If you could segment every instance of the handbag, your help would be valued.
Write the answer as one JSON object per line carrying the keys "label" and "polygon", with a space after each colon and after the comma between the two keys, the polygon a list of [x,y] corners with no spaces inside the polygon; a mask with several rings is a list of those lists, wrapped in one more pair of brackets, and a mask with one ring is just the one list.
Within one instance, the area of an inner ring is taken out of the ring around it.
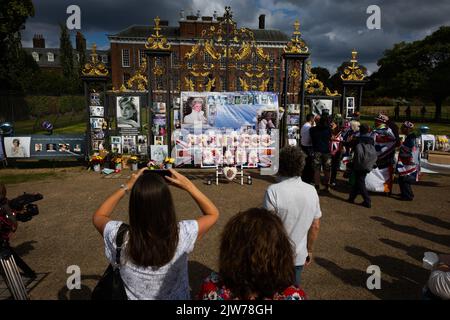
{"label": "handbag", "polygon": [[128,229],[129,225],[122,223],[119,228],[117,233],[116,240],[116,254],[115,265],[109,263],[109,265],[101,278],[94,289],[91,298],[93,300],[128,300],[125,289],[123,281],[120,275],[120,258],[123,241],[125,233]]}

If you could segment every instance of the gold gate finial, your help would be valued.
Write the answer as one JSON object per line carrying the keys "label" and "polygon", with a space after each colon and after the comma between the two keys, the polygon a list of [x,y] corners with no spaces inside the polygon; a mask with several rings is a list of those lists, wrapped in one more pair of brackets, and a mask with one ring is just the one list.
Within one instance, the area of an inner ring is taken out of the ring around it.
{"label": "gold gate finial", "polygon": [[145,46],[147,49],[156,50],[170,50],[171,46],[168,42],[167,38],[160,34],[161,29],[160,24],[160,18],[157,16],[154,20],[155,23],[154,30],[155,33],[150,36],[147,40]]}
{"label": "gold gate finial", "polygon": [[96,51],[97,47],[95,43],[94,43],[92,47],[92,50],[90,56],[90,61],[87,62],[84,66],[82,70],[82,75],[85,76],[106,76],[110,73],[109,72],[104,63],[100,61],[99,61],[97,52]]}
{"label": "gold gate finial", "polygon": [[286,53],[301,54],[305,54],[309,52],[309,49],[303,39],[301,39],[300,24],[299,20],[297,19],[294,23],[294,31],[291,39],[288,43],[284,48],[284,52]]}
{"label": "gold gate finial", "polygon": [[354,48],[351,53],[352,57],[350,61],[350,65],[346,67],[341,75],[341,79],[345,81],[363,81],[366,76],[365,75],[361,67],[358,63],[357,56],[358,53]]}

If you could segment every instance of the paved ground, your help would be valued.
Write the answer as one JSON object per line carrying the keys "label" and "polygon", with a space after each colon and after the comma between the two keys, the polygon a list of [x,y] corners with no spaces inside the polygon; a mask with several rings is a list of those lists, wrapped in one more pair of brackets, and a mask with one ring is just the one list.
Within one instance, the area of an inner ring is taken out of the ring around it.
{"label": "paved ground", "polygon": [[[311,299],[420,299],[420,291],[429,274],[421,265],[422,253],[429,251],[450,253],[450,222],[449,207],[450,175],[426,175],[414,191],[416,195],[415,201],[406,203],[380,194],[373,195],[373,209],[368,209],[346,203],[346,187],[342,181],[338,191],[332,191],[331,196],[320,196],[323,215],[320,233],[315,250],[315,262],[303,272],[303,287]],[[107,265],[102,240],[91,223],[91,216],[99,204],[124,181],[129,172],[125,172],[121,177],[105,179],[98,174],[78,168],[57,169],[61,178],[11,185],[8,189],[10,198],[22,192],[41,192],[45,198],[39,202],[41,214],[28,223],[21,223],[11,243],[23,258],[39,275],[38,280],[29,284],[32,299],[88,299],[92,289]],[[225,182],[217,186],[205,185],[205,173],[187,173],[194,181],[216,204],[222,213],[216,226],[199,242],[190,258],[190,275],[193,292],[197,291],[202,278],[212,270],[216,270],[220,234],[229,218],[240,210],[261,205],[264,192],[273,179],[255,175],[251,186]],[[201,213],[186,192],[172,188],[179,219],[195,218]],[[66,268],[71,265],[78,265],[82,272],[82,289],[69,292],[66,287]],[[367,270],[368,265],[379,265],[382,275],[382,289],[371,291],[366,288]],[[123,199],[112,218],[126,219],[127,200]],[[0,280],[0,296],[5,286]],[[11,170],[1,170],[0,174],[15,172]],[[395,185],[394,194],[400,190]]]}

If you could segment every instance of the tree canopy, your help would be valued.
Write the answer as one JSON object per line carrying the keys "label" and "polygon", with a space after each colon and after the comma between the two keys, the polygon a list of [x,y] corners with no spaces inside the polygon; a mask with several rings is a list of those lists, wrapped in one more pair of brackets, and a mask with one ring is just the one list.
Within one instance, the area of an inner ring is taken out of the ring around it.
{"label": "tree canopy", "polygon": [[436,119],[440,119],[441,115],[442,103],[450,94],[450,26],[443,26],[432,34],[423,39],[409,43],[402,42],[397,44],[391,49],[385,51],[384,56],[378,61],[379,69],[370,79],[376,82],[377,92],[395,97],[409,98],[418,96],[427,97],[433,100],[436,106]]}
{"label": "tree canopy", "polygon": [[25,27],[25,23],[28,18],[34,16],[34,7],[31,0],[11,0],[7,1],[0,1],[1,22],[0,25],[0,89],[5,90],[24,91],[25,79],[38,70],[38,67],[32,58],[24,52],[21,46],[21,32]]}

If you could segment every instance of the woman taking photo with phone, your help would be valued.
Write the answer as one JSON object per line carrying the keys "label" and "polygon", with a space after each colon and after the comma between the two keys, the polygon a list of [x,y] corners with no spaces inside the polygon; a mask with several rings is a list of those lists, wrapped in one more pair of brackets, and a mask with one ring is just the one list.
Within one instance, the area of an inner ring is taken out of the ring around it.
{"label": "woman taking photo with phone", "polygon": [[[116,206],[126,193],[130,192],[129,207],[129,226],[128,231],[125,235],[120,256],[120,274],[123,281],[127,297],[134,300],[155,299],[171,300],[190,299],[188,275],[188,254],[193,251],[196,240],[201,238],[217,221],[219,213],[215,205],[187,178],[174,170],[170,169],[170,176],[162,177],[149,171],[145,168],[132,175],[129,181],[111,195],[99,208],[94,214],[93,223],[104,239],[106,256],[111,263],[115,262],[116,248],[116,238],[119,228],[123,222],[111,220],[110,216]],[[197,203],[204,215],[194,220],[177,221],[173,199],[167,182],[188,192]]]}

